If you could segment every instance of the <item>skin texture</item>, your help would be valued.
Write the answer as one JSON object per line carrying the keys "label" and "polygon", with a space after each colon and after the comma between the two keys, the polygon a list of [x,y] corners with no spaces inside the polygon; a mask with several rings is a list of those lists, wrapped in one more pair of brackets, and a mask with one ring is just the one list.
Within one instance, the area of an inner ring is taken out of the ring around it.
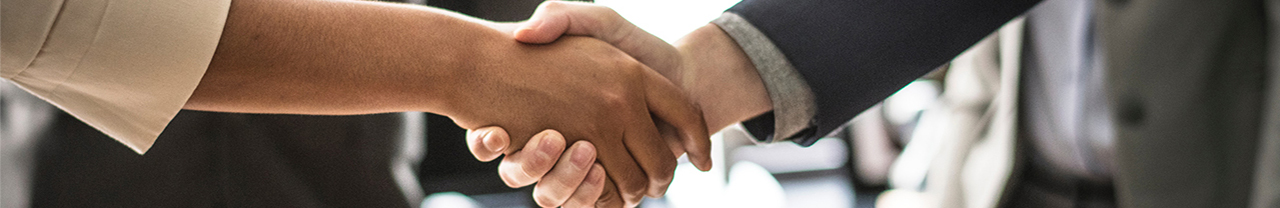
{"label": "skin texture", "polygon": [[[670,145],[661,136],[655,122],[674,130],[670,135],[709,152],[706,128],[700,112],[677,86],[608,43],[585,37],[568,37],[547,45],[529,45],[514,41],[510,32],[499,30],[502,26],[427,7],[371,2],[345,1],[233,0],[222,37],[207,72],[186,105],[186,109],[229,112],[341,115],[409,111],[424,111],[448,116],[468,130],[486,126],[504,126],[501,154],[511,154],[512,166],[504,158],[503,179],[512,187],[527,185],[535,180],[507,180],[516,176],[536,178],[548,172],[574,174],[578,177],[543,186],[546,190],[582,187],[614,198],[601,198],[592,203],[610,206],[635,205],[645,194],[662,195],[670,181],[676,164]],[[542,133],[527,147],[554,150],[524,155],[519,154],[530,138],[543,129],[557,129],[552,133]],[[591,152],[597,155],[562,158],[565,144],[576,144],[570,153]],[[579,161],[559,168],[517,165],[550,163]],[[550,197],[543,201],[559,201],[571,192]],[[587,168],[583,160],[599,162]],[[610,172],[590,174],[592,169]],[[589,141],[586,146],[576,141]]]}
{"label": "skin texture", "polygon": [[[708,130],[719,130],[729,125],[749,119],[771,110],[772,105],[762,81],[749,59],[739,46],[725,33],[714,24],[708,24],[685,36],[673,46],[669,45],[628,22],[611,9],[593,4],[549,1],[540,6],[531,19],[514,32],[516,40],[528,43],[551,43],[564,40],[563,35],[581,35],[600,39],[617,47],[660,73],[689,93],[695,104],[702,107]],[[573,162],[565,160],[554,161],[512,161],[520,166],[536,170],[550,170],[540,174],[506,174],[507,169],[500,169],[500,175],[522,181],[576,181],[591,173],[585,173],[580,169],[557,170]],[[504,137],[502,127],[487,127],[470,133],[468,137],[471,142],[479,145],[472,146],[472,152],[479,158],[493,158],[507,148],[503,140],[490,138]],[[551,198],[572,194],[572,200],[590,196],[591,191],[577,190],[563,186],[537,186],[535,190],[535,198]],[[676,156],[688,151],[691,159],[696,157],[693,153],[700,150],[684,148],[692,145],[671,136],[668,126],[658,123]],[[695,159],[693,163],[703,170],[709,170],[710,164],[699,164]],[[565,154],[579,154],[583,151],[570,148]],[[603,198],[611,197],[606,192]],[[614,171],[606,167],[605,171]]]}

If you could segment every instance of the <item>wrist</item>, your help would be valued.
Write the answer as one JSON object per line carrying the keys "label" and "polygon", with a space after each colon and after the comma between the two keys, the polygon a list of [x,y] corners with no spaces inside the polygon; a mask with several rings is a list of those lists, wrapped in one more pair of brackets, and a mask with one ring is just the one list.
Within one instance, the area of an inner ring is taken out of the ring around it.
{"label": "wrist", "polygon": [[684,37],[675,44],[684,59],[683,75],[685,76],[681,86],[690,93],[691,99],[702,108],[709,131],[714,132],[734,123],[740,122],[759,115],[772,109],[772,104],[767,90],[759,74],[747,55],[728,34],[713,24],[707,24]]}
{"label": "wrist", "polygon": [[[428,49],[415,54],[430,56],[444,61],[423,62],[414,65],[418,68],[409,70],[421,70],[425,68],[435,68],[430,76],[408,76],[400,78],[409,82],[401,85],[403,105],[413,111],[429,112],[451,117],[460,116],[467,116],[474,103],[469,103],[481,93],[487,93],[486,81],[492,81],[492,76],[486,76],[486,71],[492,71],[511,66],[504,65],[517,50],[517,44],[508,33],[501,30],[505,24],[459,18],[454,22],[463,26],[466,35],[456,36],[450,42],[466,46],[462,47],[453,47],[449,50],[429,50],[439,46],[425,45],[418,45],[414,47]],[[425,64],[438,64],[433,66]]]}

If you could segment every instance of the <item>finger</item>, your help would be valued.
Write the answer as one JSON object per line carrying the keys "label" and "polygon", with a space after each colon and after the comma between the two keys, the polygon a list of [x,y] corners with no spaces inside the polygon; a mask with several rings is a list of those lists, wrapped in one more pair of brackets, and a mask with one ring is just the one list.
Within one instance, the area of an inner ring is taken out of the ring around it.
{"label": "finger", "polygon": [[572,208],[583,207],[593,207],[602,196],[604,192],[606,176],[603,167],[598,164],[596,164],[591,167],[585,178],[577,189],[568,200],[564,203],[564,207]]}
{"label": "finger", "polygon": [[[624,141],[635,160],[645,172],[649,182],[646,190],[646,194],[651,197],[659,197],[664,194],[673,177],[674,170],[677,165],[676,158],[665,141],[658,132],[655,125],[646,110],[637,110],[636,115],[632,118],[638,118],[638,122],[630,125],[631,129],[627,130]],[[637,203],[641,198],[628,198],[624,194],[624,199],[629,203]]]}
{"label": "finger", "polygon": [[490,126],[467,131],[467,143],[471,152],[478,160],[486,162],[493,160],[502,155],[510,141],[507,133],[502,127]]}
{"label": "finger", "polygon": [[623,134],[611,138],[619,138],[623,142],[595,143],[597,150],[598,160],[608,172],[607,175],[611,182],[609,183],[616,186],[617,195],[619,196],[620,203],[634,203],[643,198],[648,187],[648,178],[643,168],[638,165],[632,154],[629,150],[626,143],[626,131],[617,131]]}
{"label": "finger", "polygon": [[688,152],[690,161],[699,169],[703,171],[710,170],[712,163],[710,155],[711,149],[708,130],[700,109],[694,104],[690,102],[688,97],[680,90],[668,81],[655,73],[649,73],[649,81],[646,87],[646,102],[651,113],[664,122],[675,127],[682,142],[684,150]]}
{"label": "finger", "polygon": [[561,205],[571,196],[584,180],[594,164],[596,152],[595,148],[588,141],[578,141],[561,156],[556,166],[549,172],[536,184],[533,192],[534,198],[538,205],[544,207],[556,207]]}
{"label": "finger", "polygon": [[665,122],[660,119],[655,117],[654,119],[654,123],[657,127],[663,139],[671,150],[673,156],[678,157],[686,153],[686,151],[684,148],[683,140],[680,136],[677,129],[669,123]]}
{"label": "finger", "polygon": [[554,166],[556,161],[564,151],[565,141],[559,133],[553,130],[546,130],[534,136],[530,140],[524,149],[511,154],[504,158],[499,165],[499,175],[507,185],[514,188],[526,186],[535,182],[540,179]]}
{"label": "finger", "polygon": [[623,200],[619,191],[611,178],[605,176],[604,182],[604,186],[602,190],[602,193],[595,203],[595,207],[604,208],[623,207],[627,205]]}

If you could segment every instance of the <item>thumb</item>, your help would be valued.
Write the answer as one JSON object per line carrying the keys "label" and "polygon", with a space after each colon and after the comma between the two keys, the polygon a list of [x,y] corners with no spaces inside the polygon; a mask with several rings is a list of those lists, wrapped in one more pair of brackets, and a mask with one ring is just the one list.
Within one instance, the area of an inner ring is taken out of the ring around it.
{"label": "thumb", "polygon": [[535,44],[543,44],[555,41],[559,37],[565,35],[576,35],[592,37],[606,42],[631,56],[640,62],[668,76],[678,83],[680,82],[679,70],[681,57],[679,52],[665,41],[645,31],[628,21],[615,11],[607,7],[594,4],[577,2],[548,1],[541,4],[532,16],[530,20],[520,24],[513,33],[514,38],[519,42]]}
{"label": "thumb", "polygon": [[619,41],[625,41],[626,35],[634,33],[637,29],[613,10],[607,7],[590,3],[557,1],[546,1],[541,4],[528,21],[521,24],[513,33],[516,40],[521,42],[538,44],[549,43],[564,35],[577,35],[594,37],[617,46]]}
{"label": "thumb", "polygon": [[565,33],[569,27],[569,23],[568,16],[563,13],[548,11],[545,9],[538,9],[529,20],[520,24],[513,34],[515,39],[520,42],[534,44],[544,44],[553,42]]}

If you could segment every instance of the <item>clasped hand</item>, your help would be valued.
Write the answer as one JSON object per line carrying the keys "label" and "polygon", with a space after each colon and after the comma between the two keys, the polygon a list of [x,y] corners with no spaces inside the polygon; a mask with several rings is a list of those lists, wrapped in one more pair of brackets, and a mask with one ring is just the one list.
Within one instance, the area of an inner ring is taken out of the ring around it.
{"label": "clasped hand", "polygon": [[[554,126],[536,126],[548,129],[527,140],[533,131],[542,129],[504,123],[476,123],[459,120],[469,131],[467,138],[472,153],[481,161],[490,161],[505,153],[499,169],[500,176],[511,187],[525,186],[536,182],[533,199],[542,207],[635,207],[645,195],[656,197],[663,195],[672,178],[677,157],[688,152],[690,161],[701,170],[710,170],[708,130],[716,130],[767,111],[770,105],[758,76],[740,48],[717,27],[710,25],[693,32],[677,43],[679,49],[629,23],[611,9],[593,4],[550,1],[542,4],[529,21],[515,25],[514,38],[520,42],[550,46],[581,42],[583,37],[560,37],[564,35],[587,36],[607,42],[612,50],[586,53],[615,55],[619,49],[645,66],[632,66],[645,84],[644,99],[617,99],[609,93],[602,93],[603,108],[577,98],[562,100],[543,106],[522,106],[526,109],[549,109],[557,105],[571,106],[584,115],[560,121],[578,121]],[[629,82],[608,79],[586,80],[563,79],[559,80],[536,80],[540,82],[566,82],[588,84],[596,89],[623,89]],[[550,118],[537,115],[557,115],[571,112],[512,111],[496,114],[493,120],[533,118],[543,120]],[[580,70],[546,69],[548,74],[571,75],[578,73],[599,73],[589,65]],[[478,102],[473,105],[520,103],[515,99],[501,103]],[[597,159],[603,166],[590,164]],[[709,105],[715,109],[697,109]],[[753,97],[752,102],[739,102]],[[603,62],[594,67],[609,65]],[[574,142],[567,149],[566,142]],[[655,119],[647,119],[650,113]]]}
{"label": "clasped hand", "polygon": [[[485,106],[479,110],[443,112],[462,127],[469,129],[469,145],[478,160],[489,161],[506,154],[499,166],[500,175],[508,186],[519,187],[537,183],[533,198],[543,207],[635,207],[645,195],[656,197],[663,195],[673,176],[678,157],[688,151],[692,162],[705,171],[710,168],[708,131],[702,113],[673,82],[658,72],[675,68],[680,59],[671,46],[647,33],[634,29],[648,38],[644,44],[662,44],[666,56],[627,54],[626,42],[606,42],[629,34],[605,34],[600,40],[583,37],[558,37],[561,33],[588,34],[572,24],[590,24],[604,22],[593,19],[575,19],[592,22],[572,22],[565,13],[553,13],[559,9],[571,7],[603,8],[592,5],[549,1],[541,6],[533,21],[527,22],[512,35],[524,43],[551,43],[532,47],[518,47],[517,50],[548,50],[564,52],[557,56],[520,55],[492,61],[501,66],[506,61],[554,62],[558,68],[480,71],[462,76],[470,79],[459,81],[461,89],[473,89],[485,94],[504,96],[473,96],[445,105],[460,109],[469,106]],[[622,18],[604,8],[616,20]]]}

